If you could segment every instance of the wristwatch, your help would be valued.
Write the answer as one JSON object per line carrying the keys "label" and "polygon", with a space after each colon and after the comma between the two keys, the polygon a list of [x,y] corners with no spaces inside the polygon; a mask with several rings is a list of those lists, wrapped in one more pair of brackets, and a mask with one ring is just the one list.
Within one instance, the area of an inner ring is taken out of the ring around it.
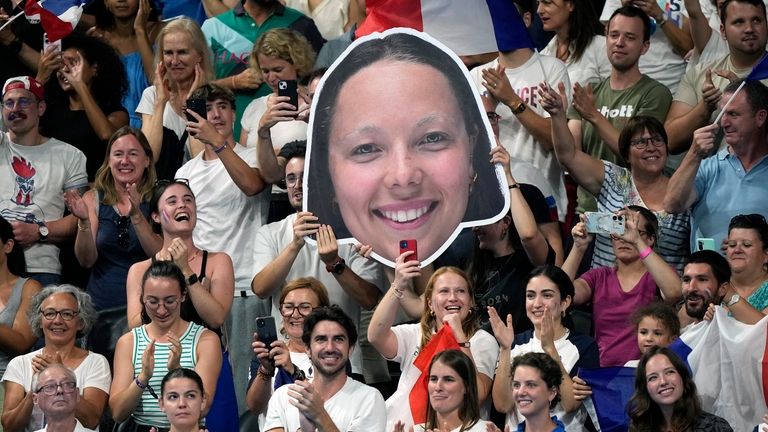
{"label": "wristwatch", "polygon": [[740,301],[741,300],[741,296],[738,294],[733,294],[727,304],[728,307],[730,307],[734,305]]}
{"label": "wristwatch", "polygon": [[293,363],[294,370],[293,374],[291,376],[294,380],[295,381],[302,380],[300,381],[305,381],[306,379],[306,374],[298,367],[294,364]]}
{"label": "wristwatch", "polygon": [[464,348],[469,348],[471,347],[471,343],[470,341],[466,341],[464,342],[460,342],[458,343],[459,347]]}
{"label": "wristwatch", "polygon": [[525,111],[526,107],[526,106],[523,100],[520,100],[516,107],[513,108],[512,111],[514,115],[517,115]]}
{"label": "wristwatch", "polygon": [[189,276],[186,280],[187,287],[191,286],[199,282],[199,279],[197,275],[193,273],[193,274]]}
{"label": "wristwatch", "polygon": [[43,221],[38,221],[37,224],[39,228],[38,229],[40,236],[38,241],[41,242],[46,242],[49,234],[49,230]]}
{"label": "wristwatch", "polygon": [[338,257],[335,261],[329,264],[326,264],[326,270],[330,273],[336,274],[338,275],[342,273],[346,267],[346,264],[344,259],[340,257]]}

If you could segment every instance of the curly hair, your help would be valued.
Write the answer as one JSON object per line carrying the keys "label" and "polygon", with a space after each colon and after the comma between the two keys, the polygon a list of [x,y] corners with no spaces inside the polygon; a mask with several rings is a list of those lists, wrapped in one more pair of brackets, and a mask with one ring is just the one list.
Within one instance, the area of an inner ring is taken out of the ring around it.
{"label": "curly hair", "polygon": [[[433,311],[430,308],[430,303],[435,287],[438,278],[443,274],[450,273],[458,275],[466,282],[469,297],[474,302],[474,288],[472,282],[467,274],[462,270],[456,267],[450,266],[446,266],[440,268],[434,272],[428,281],[425,289],[423,302],[424,308],[420,322],[421,336],[420,350],[424,348],[430,340],[436,327],[436,318]],[[471,338],[477,331],[480,327],[478,314],[473,303],[469,311],[469,315],[462,321],[462,329],[467,338]]]}
{"label": "curly hair", "polygon": [[549,389],[554,388],[557,390],[554,398],[550,403],[550,410],[556,406],[560,399],[559,387],[563,379],[563,374],[561,369],[557,362],[545,353],[533,352],[529,352],[513,358],[510,376],[513,377],[516,369],[521,366],[525,366],[537,369],[541,378]]}
{"label": "curly hair", "polygon": [[81,326],[77,333],[78,338],[87,335],[95,322],[97,314],[92,302],[90,295],[74,285],[63,284],[61,285],[50,285],[44,288],[32,298],[27,314],[28,322],[34,335],[38,337],[43,337],[41,306],[46,299],[56,294],[70,294],[75,300],[77,304],[77,317]]}
{"label": "curly hair", "polygon": [[94,188],[103,194],[103,203],[106,205],[115,205],[119,200],[118,194],[115,187],[113,174],[109,164],[112,147],[116,140],[125,136],[134,136],[144,151],[146,156],[149,160],[149,166],[145,169],[141,179],[137,186],[137,190],[141,197],[141,202],[147,202],[152,197],[152,193],[156,179],[156,174],[154,166],[153,151],[146,137],[140,129],[129,126],[124,126],[116,131],[109,139],[103,164],[98,170],[95,176]]}
{"label": "curly hair", "polygon": [[[431,376],[433,367],[438,361],[453,370],[460,377],[465,389],[464,402],[459,408],[458,416],[462,423],[460,430],[463,431],[470,429],[480,420],[480,404],[477,386],[477,373],[475,365],[472,359],[466,354],[460,350],[456,349],[450,349],[437,353],[432,359],[429,366],[429,375]],[[437,421],[437,415],[430,402],[427,406],[425,429],[436,429],[440,426]]]}
{"label": "curly hair", "polygon": [[296,70],[297,75],[300,79],[309,75],[313,70],[315,59],[315,53],[310,43],[304,36],[297,32],[288,28],[279,28],[269,30],[262,34],[254,45],[250,57],[250,61],[251,67],[258,70],[260,67],[258,60],[258,53],[268,57],[281,59],[293,65]]}
{"label": "curly hair", "polygon": [[[675,431],[684,431],[691,430],[695,421],[702,412],[701,404],[697,393],[696,386],[686,365],[675,352],[665,347],[653,346],[641,358],[638,365],[635,383],[635,391],[629,402],[627,409],[630,420],[630,431],[634,432],[663,430],[665,426],[670,427]],[[658,355],[666,356],[680,376],[683,386],[683,393],[679,400],[674,402],[671,420],[671,425],[666,425],[661,409],[656,402],[651,399],[647,386],[646,369],[649,360]]]}
{"label": "curly hair", "polygon": [[[119,106],[123,96],[128,88],[128,81],[125,69],[118,52],[102,38],[87,35],[81,32],[74,32],[62,40],[62,52],[69,49],[75,49],[80,53],[87,64],[97,69],[91,80],[90,91],[94,98],[100,105]],[[60,104],[68,107],[69,96],[60,86],[58,80],[53,77],[46,82],[46,100],[54,105]]]}

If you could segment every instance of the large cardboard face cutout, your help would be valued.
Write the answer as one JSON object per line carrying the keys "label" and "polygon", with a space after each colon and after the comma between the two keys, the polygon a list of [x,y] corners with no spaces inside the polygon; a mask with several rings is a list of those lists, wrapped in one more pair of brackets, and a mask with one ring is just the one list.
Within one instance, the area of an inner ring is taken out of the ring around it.
{"label": "large cardboard face cutout", "polygon": [[330,224],[340,243],[356,242],[372,246],[373,258],[393,267],[403,240],[416,240],[421,265],[428,265],[445,250],[463,228],[496,222],[508,211],[509,197],[502,167],[490,164],[490,152],[495,141],[481,102],[468,73],[459,58],[437,41],[423,33],[408,29],[394,29],[360,38],[348,48],[323,77],[313,101],[304,182],[304,210],[314,213],[322,224]]}

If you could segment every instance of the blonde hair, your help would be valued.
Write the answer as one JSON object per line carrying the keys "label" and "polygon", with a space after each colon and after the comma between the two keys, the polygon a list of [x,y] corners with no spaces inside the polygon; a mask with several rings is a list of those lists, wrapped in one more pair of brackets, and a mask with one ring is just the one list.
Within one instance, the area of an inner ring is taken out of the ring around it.
{"label": "blonde hair", "polygon": [[178,18],[168,23],[159,33],[156,40],[155,59],[155,65],[163,61],[164,43],[165,36],[176,33],[184,33],[189,37],[191,46],[202,58],[201,64],[204,74],[205,81],[208,82],[212,80],[214,76],[213,56],[205,37],[199,25],[194,21],[188,18]]}
{"label": "blonde hair", "polygon": [[308,76],[313,70],[315,58],[315,53],[312,47],[308,41],[304,36],[293,30],[286,28],[270,29],[260,36],[253,48],[250,58],[251,67],[260,70],[260,66],[258,62],[258,53],[268,57],[281,59],[293,65],[296,70],[297,76],[301,78]]}
{"label": "blonde hair", "polygon": [[[424,298],[424,308],[420,322],[420,326],[422,335],[421,340],[420,349],[424,348],[430,340],[436,327],[436,318],[429,306],[432,296],[437,278],[446,273],[452,273],[458,275],[466,282],[469,296],[474,305],[474,289],[471,281],[466,273],[462,270],[456,267],[450,266],[446,266],[440,268],[433,273],[429,280],[425,289]],[[468,316],[462,321],[462,329],[467,338],[471,338],[477,331],[480,327],[478,316],[474,307],[471,307]]]}

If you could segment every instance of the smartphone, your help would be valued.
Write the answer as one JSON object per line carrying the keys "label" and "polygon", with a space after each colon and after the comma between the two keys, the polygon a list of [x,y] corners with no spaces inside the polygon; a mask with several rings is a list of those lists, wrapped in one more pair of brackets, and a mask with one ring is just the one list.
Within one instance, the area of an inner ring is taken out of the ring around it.
{"label": "smartphone", "polygon": [[696,241],[697,251],[708,250],[716,251],[715,250],[715,242],[713,238],[697,238]]}
{"label": "smartphone", "polygon": [[62,40],[60,39],[54,42],[50,42],[49,38],[47,33],[44,33],[43,36],[43,49],[46,53],[48,46],[53,45],[57,47],[56,49],[60,54],[62,45]]}
{"label": "smartphone", "polygon": [[623,216],[612,213],[594,212],[585,212],[587,232],[591,233],[602,234],[608,235],[613,234],[623,235],[625,231],[625,221]]}
{"label": "smartphone", "polygon": [[256,330],[257,336],[259,341],[265,343],[266,347],[269,348],[273,342],[277,341],[277,337],[276,326],[274,318],[270,316],[260,317],[256,318]]}
{"label": "smartphone", "polygon": [[278,83],[278,96],[287,96],[290,98],[289,103],[294,106],[298,110],[299,103],[298,96],[298,89],[296,80],[279,80]]}
{"label": "smartphone", "polygon": [[417,242],[414,238],[409,240],[400,240],[399,245],[400,255],[407,251],[412,251],[413,253],[406,258],[406,261],[418,260],[417,251]]}
{"label": "smartphone", "polygon": [[[207,119],[207,113],[206,100],[202,98],[191,98],[186,100],[186,109],[192,110],[199,115],[204,119]],[[197,122],[198,120],[190,114],[185,111],[185,115],[189,122]]]}

